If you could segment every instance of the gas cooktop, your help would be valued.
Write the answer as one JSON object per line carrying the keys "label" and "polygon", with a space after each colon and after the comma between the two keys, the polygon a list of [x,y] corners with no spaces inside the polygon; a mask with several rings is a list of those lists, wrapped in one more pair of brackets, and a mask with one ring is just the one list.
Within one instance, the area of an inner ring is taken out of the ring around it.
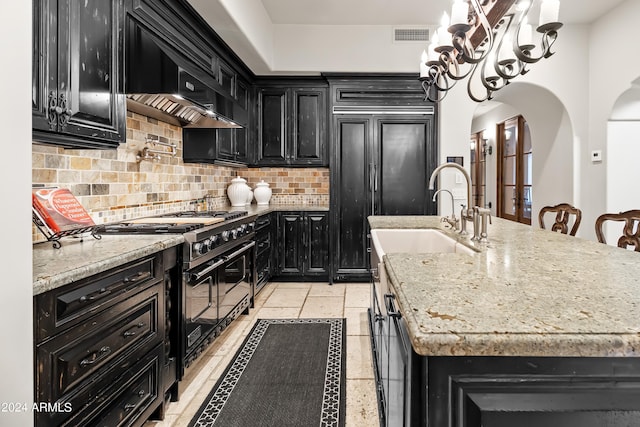
{"label": "gas cooktop", "polygon": [[247,215],[248,211],[184,211],[182,212],[164,214],[152,217],[101,225],[96,226],[95,232],[101,234],[115,234],[119,233],[126,234],[145,234],[178,233],[185,233],[202,228],[209,225],[203,223],[196,222],[192,223],[183,221],[187,218],[220,218],[224,220],[215,225],[221,225],[226,221],[236,219]]}
{"label": "gas cooktop", "polygon": [[95,232],[102,234],[105,233],[142,234],[176,233],[185,233],[202,227],[205,225],[200,223],[178,224],[173,224],[168,217],[167,222],[159,224],[157,223],[119,223],[100,225],[96,226]]}
{"label": "gas cooktop", "polygon": [[221,217],[228,220],[239,218],[248,214],[248,211],[182,211],[184,212],[170,213],[157,216],[161,218],[176,217],[180,218],[189,217]]}

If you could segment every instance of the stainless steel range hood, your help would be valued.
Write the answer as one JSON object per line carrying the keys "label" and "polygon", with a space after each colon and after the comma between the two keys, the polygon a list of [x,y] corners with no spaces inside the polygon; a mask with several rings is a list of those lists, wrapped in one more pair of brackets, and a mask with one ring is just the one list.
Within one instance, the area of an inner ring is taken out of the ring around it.
{"label": "stainless steel range hood", "polygon": [[158,39],[130,20],[127,31],[126,71],[125,86],[128,110],[182,127],[213,128],[241,128],[246,125],[247,113],[229,95],[224,93],[219,84],[212,76],[199,69],[166,44]]}

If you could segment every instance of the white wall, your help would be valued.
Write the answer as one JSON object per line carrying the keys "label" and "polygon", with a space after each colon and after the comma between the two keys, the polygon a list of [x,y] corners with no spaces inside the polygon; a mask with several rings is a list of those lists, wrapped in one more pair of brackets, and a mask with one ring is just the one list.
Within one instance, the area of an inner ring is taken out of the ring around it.
{"label": "white wall", "polygon": [[371,25],[348,26],[344,25],[275,25],[274,30],[274,43],[276,47],[273,66],[279,72],[305,72],[309,73],[330,72],[388,72],[398,73],[418,72],[421,54],[427,44],[410,42],[393,43],[393,26]]}
{"label": "white wall", "polygon": [[[640,209],[640,191],[636,188],[640,180],[640,168],[638,164],[640,157],[640,120],[635,121],[613,121],[609,123],[607,135],[606,158],[607,167],[606,180],[607,194],[605,211],[613,213],[634,209]],[[605,228],[605,236],[607,243],[615,246],[618,238],[622,231],[622,224],[608,221]]]}
{"label": "white wall", "polygon": [[32,53],[31,36],[31,2],[15,2],[2,2],[0,13],[6,17],[0,29],[0,49],[6,66],[0,67],[0,83],[5,100],[11,100],[0,104],[0,126],[3,130],[3,154],[0,158],[0,176],[4,249],[0,258],[2,277],[0,288],[0,340],[2,347],[0,358],[0,375],[2,382],[0,389],[0,404],[10,403],[27,404],[27,412],[9,411],[0,413],[0,426],[28,426],[33,424],[31,405],[33,397],[33,335],[32,312],[32,264],[30,195],[31,191],[31,57]]}
{"label": "white wall", "polygon": [[[607,123],[612,114],[613,108],[620,95],[629,89],[634,81],[640,77],[640,56],[637,48],[633,47],[637,39],[636,34],[640,17],[640,0],[628,0],[600,19],[592,27],[590,33],[589,58],[589,75],[588,98],[585,103],[589,105],[588,122],[586,127],[588,136],[582,155],[583,170],[581,176],[582,182],[581,197],[584,215],[582,220],[587,224],[593,224],[598,215],[607,211],[606,200],[606,169],[615,166],[609,163],[607,151]],[[604,162],[592,164],[590,158],[591,150],[603,150]]]}
{"label": "white wall", "polygon": [[216,31],[219,36],[224,40],[239,57],[243,58],[247,66],[257,74],[268,74],[273,68],[274,54],[273,31],[273,25],[260,0],[221,0],[217,1],[203,0],[189,0],[189,2]]}

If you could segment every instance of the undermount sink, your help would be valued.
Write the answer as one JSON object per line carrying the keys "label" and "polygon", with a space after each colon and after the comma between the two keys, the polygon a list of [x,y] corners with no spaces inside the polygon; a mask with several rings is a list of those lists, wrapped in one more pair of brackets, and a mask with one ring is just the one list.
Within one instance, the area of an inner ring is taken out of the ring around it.
{"label": "undermount sink", "polygon": [[375,250],[380,260],[385,253],[462,253],[473,256],[476,251],[462,244],[438,230],[432,229],[373,229],[371,232],[372,242]]}

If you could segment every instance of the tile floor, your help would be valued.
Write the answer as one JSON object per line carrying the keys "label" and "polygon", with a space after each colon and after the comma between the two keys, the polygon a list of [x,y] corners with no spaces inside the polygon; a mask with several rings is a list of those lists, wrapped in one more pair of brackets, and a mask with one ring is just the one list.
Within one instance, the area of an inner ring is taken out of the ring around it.
{"label": "tile floor", "polygon": [[187,371],[184,379],[180,384],[180,401],[169,403],[164,421],[148,421],[144,427],[183,427],[187,425],[206,397],[258,318],[296,318],[343,317],[347,319],[346,408],[346,427],[374,427],[379,426],[367,316],[370,294],[370,285],[366,283],[338,283],[331,285],[325,283],[273,282],[266,285],[257,297],[254,308],[250,310],[250,314],[237,318],[209,348]]}

